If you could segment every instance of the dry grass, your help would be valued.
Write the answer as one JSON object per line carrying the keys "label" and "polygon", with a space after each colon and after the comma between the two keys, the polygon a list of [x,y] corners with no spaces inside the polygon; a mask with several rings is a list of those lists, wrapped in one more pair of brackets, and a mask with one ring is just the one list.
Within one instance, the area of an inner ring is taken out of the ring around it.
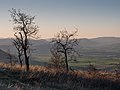
{"label": "dry grass", "polygon": [[44,87],[55,88],[65,90],[69,89],[72,90],[79,90],[85,88],[87,88],[83,90],[97,90],[95,89],[102,90],[119,90],[120,88],[120,74],[115,72],[96,71],[69,71],[67,74],[65,70],[59,69],[59,70],[54,68],[39,66],[30,66],[30,71],[28,72],[25,71],[25,67],[24,65],[21,69],[20,65],[16,65],[12,66],[10,64],[0,63],[0,68],[3,68],[7,70],[5,72],[7,76],[13,79],[16,79],[23,83],[24,83],[37,86]]}
{"label": "dry grass", "polygon": [[[120,79],[120,73],[113,72],[101,71],[79,71],[73,70],[75,71],[69,71],[68,74],[76,75],[81,77],[88,78],[92,78],[90,79],[95,78],[107,79],[110,80],[115,81],[119,79]],[[47,67],[35,65],[33,67],[31,64],[30,69],[29,73],[30,72],[33,72],[30,74],[37,72],[42,72],[40,71],[47,72],[48,72],[52,74],[61,73],[66,73],[66,71],[62,69],[60,69],[62,70],[58,69]],[[21,71],[21,72],[25,71],[25,67],[26,68],[24,64],[21,68],[21,66],[17,64],[13,66],[12,66],[9,64],[4,63],[0,63],[0,68],[9,69],[13,71]]]}

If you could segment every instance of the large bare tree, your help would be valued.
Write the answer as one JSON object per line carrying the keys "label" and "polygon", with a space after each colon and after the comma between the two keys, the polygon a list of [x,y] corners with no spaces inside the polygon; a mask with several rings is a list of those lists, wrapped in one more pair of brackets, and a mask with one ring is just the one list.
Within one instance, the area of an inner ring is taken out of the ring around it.
{"label": "large bare tree", "polygon": [[62,59],[64,58],[64,60],[67,72],[69,71],[68,62],[69,59],[73,59],[73,56],[75,60],[75,54],[79,54],[75,49],[75,48],[79,43],[79,39],[76,38],[77,32],[77,30],[71,33],[67,32],[69,31],[63,30],[65,31],[61,31],[55,36],[56,37],[52,39],[53,47],[52,45],[51,51],[54,58],[54,53],[52,52],[58,53],[60,53],[56,55],[62,55],[63,58]]}
{"label": "large bare tree", "polygon": [[18,51],[18,55],[22,55],[22,53],[23,53],[26,66],[26,70],[29,71],[29,64],[30,48],[30,44],[31,46],[30,39],[32,38],[36,38],[36,36],[38,32],[38,28],[37,24],[36,26],[34,22],[35,16],[31,16],[26,14],[26,13],[21,12],[20,10],[12,9],[13,10],[9,10],[11,17],[14,23],[14,28],[13,28],[15,32],[14,34],[15,38],[13,42],[13,43],[17,49]]}

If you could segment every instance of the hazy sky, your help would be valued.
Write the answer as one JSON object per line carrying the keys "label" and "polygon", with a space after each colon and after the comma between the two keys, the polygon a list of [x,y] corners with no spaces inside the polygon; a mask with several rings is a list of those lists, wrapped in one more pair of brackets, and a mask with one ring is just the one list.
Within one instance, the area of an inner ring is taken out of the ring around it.
{"label": "hazy sky", "polygon": [[120,36],[120,0],[0,0],[0,37],[11,37],[13,36],[13,32],[12,27],[13,29],[13,24],[14,23],[10,22],[10,13],[7,11],[9,10],[13,9],[11,8],[19,9],[24,12],[31,15],[36,15],[36,19],[35,20],[36,24],[40,27],[40,32],[41,38],[48,38],[53,37],[56,33],[65,28],[69,31],[72,31],[76,29],[74,27],[78,28],[79,32],[79,37],[90,38],[104,36]]}

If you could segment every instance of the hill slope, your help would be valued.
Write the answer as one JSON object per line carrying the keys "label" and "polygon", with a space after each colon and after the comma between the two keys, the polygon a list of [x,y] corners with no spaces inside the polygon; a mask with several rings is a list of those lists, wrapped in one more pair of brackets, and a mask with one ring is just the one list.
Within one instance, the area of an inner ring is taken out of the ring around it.
{"label": "hill slope", "polygon": [[0,49],[0,62],[10,62],[10,58],[12,58],[12,60],[16,60],[16,57]]}

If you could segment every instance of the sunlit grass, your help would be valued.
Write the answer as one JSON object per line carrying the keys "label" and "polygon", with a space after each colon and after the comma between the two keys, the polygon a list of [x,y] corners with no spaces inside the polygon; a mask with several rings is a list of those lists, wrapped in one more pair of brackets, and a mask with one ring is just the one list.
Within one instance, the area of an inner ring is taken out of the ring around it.
{"label": "sunlit grass", "polygon": [[[22,88],[20,87],[25,88],[23,87],[29,88],[29,89],[34,87],[35,88],[43,88],[43,90],[49,90],[49,88],[53,88],[51,90],[55,89],[56,90],[76,90],[84,89],[87,90],[118,90],[118,89],[120,86],[120,73],[113,72],[99,71],[82,71],[78,70],[70,71],[67,73],[64,69],[60,69],[48,67],[41,66],[35,65],[36,66],[30,65],[30,71],[28,72],[25,71],[25,64],[21,69],[21,66],[17,64],[13,66],[9,65],[11,64],[0,63],[0,67],[1,69],[5,69],[4,73],[0,75],[1,79],[3,78],[7,78],[7,85],[12,84],[14,84],[13,86],[16,87],[15,84],[13,82],[17,83],[18,86],[17,87]],[[43,87],[47,87],[46,89]],[[42,89],[37,89],[40,90]],[[20,90],[22,90],[21,88]]]}
{"label": "sunlit grass", "polygon": [[[72,74],[77,74],[77,76],[80,76],[88,78],[92,77],[96,78],[97,76],[98,79],[98,77],[101,78],[114,80],[118,79],[116,77],[116,72],[112,72],[102,71],[87,71],[73,70],[75,71],[70,71],[67,73]],[[28,71],[34,73],[35,72],[39,72],[43,71],[44,72],[48,72],[52,74],[58,73],[58,72],[62,73],[63,71],[63,73],[67,71],[63,69],[52,68],[48,66],[48,67],[36,65],[30,65],[30,70]],[[22,67],[18,64],[16,64],[12,66],[11,65],[11,64],[0,63],[0,68],[9,69],[13,71],[22,71],[20,72],[25,71],[26,71],[26,67],[24,64]],[[96,76],[96,77],[94,77],[93,74]]]}

